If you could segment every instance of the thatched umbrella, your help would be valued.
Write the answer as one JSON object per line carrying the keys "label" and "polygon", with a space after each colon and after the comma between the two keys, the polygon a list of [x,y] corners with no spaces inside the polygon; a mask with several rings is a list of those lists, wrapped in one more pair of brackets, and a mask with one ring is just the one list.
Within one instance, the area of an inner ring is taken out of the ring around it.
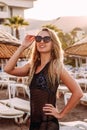
{"label": "thatched umbrella", "polygon": [[[22,43],[20,41],[8,33],[3,31],[0,31],[0,59],[6,59],[10,58],[20,45]],[[26,56],[23,54],[19,57],[22,58]]]}
{"label": "thatched umbrella", "polygon": [[81,56],[86,57],[87,57],[87,37],[85,37],[85,38],[71,46],[65,49],[65,53],[69,55]]}
{"label": "thatched umbrella", "polygon": [[[20,45],[21,43],[18,39],[14,37],[10,34],[4,31],[0,31],[0,68],[2,72],[3,70],[3,68],[6,62],[6,59],[9,59],[14,53]],[[22,58],[20,59],[25,58],[25,52],[24,52],[20,55],[19,59],[20,58]]]}
{"label": "thatched umbrella", "polygon": [[76,64],[80,64],[81,67],[82,63],[82,59],[85,59],[86,61],[86,66],[87,64],[87,37],[85,37],[85,38],[71,46],[65,49],[65,54],[69,56],[69,57],[73,57],[75,60],[76,66],[79,66]]}

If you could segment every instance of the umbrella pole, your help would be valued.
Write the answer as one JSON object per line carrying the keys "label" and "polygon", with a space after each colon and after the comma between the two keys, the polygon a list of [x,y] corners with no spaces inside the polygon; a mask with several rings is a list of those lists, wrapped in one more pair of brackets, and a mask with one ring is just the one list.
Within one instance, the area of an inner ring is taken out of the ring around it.
{"label": "umbrella pole", "polygon": [[81,68],[82,65],[82,60],[79,56],[79,64]]}
{"label": "umbrella pole", "polygon": [[2,58],[1,60],[1,72],[5,71],[4,70],[4,62]]}
{"label": "umbrella pole", "polygon": [[75,65],[78,70],[78,60],[79,59],[75,58]]}
{"label": "umbrella pole", "polygon": [[87,56],[86,58],[86,71],[87,69]]}

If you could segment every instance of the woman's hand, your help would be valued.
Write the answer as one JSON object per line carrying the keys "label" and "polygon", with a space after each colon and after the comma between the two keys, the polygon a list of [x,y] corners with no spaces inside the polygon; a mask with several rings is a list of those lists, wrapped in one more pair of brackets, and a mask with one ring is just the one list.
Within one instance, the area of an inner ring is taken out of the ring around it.
{"label": "woman's hand", "polygon": [[62,114],[59,113],[57,109],[58,108],[56,108],[51,104],[45,104],[45,107],[44,105],[43,110],[45,115],[49,115],[53,116],[58,119],[61,119],[63,117]]}
{"label": "woman's hand", "polygon": [[35,38],[34,35],[26,35],[23,41],[21,46],[25,47],[23,48],[25,49],[29,47],[33,42]]}

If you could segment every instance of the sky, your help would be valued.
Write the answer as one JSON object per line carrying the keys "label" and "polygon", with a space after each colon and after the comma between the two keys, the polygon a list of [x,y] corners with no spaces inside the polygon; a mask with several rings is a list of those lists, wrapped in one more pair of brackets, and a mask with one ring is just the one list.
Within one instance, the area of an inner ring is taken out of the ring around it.
{"label": "sky", "polygon": [[35,2],[34,0],[33,8],[25,10],[24,15],[24,16],[27,20],[28,18],[42,20],[50,20],[55,19],[59,17],[66,16],[87,16],[87,0],[36,0]]}

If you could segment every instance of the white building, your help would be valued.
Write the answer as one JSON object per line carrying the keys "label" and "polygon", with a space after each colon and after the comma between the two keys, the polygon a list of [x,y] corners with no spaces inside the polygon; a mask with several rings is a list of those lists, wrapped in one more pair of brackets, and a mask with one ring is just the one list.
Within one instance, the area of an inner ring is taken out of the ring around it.
{"label": "white building", "polygon": [[7,27],[2,26],[3,23],[6,18],[10,18],[10,17],[19,15],[23,17],[24,17],[24,10],[27,9],[34,7],[33,6],[33,2],[37,0],[0,0],[0,29],[7,30],[5,31],[9,32],[9,28]]}
{"label": "white building", "polygon": [[5,18],[11,17],[15,15],[19,15],[24,16],[24,10],[27,9],[34,7],[33,6],[33,1],[36,1],[34,0],[0,0],[0,22],[3,21],[4,17]]}

